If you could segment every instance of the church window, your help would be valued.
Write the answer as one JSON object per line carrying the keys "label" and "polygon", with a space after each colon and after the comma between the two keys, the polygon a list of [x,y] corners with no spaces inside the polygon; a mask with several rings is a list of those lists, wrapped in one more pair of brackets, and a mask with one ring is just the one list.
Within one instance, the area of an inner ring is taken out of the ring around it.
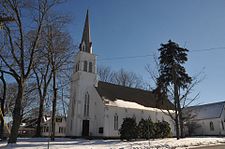
{"label": "church window", "polygon": [[89,72],[92,73],[92,69],[93,65],[92,67],[92,62],[89,62]]}
{"label": "church window", "polygon": [[103,134],[103,127],[99,127],[99,133],[102,134]]}
{"label": "church window", "polygon": [[59,131],[58,129],[59,133],[63,133],[63,127],[59,127]]}
{"label": "church window", "polygon": [[73,99],[72,103],[72,107],[71,108],[72,114],[71,114],[73,118],[74,116],[74,107],[75,101]]}
{"label": "church window", "polygon": [[84,41],[82,45],[82,50],[84,51],[88,51],[86,49],[86,45]]}
{"label": "church window", "polygon": [[76,66],[75,70],[76,69],[75,71],[77,71],[75,72],[79,71],[79,63],[77,63]]}
{"label": "church window", "polygon": [[84,61],[84,66],[83,70],[87,72],[87,61]]}
{"label": "church window", "polygon": [[84,111],[84,116],[89,116],[89,101],[90,103],[89,99],[89,95],[87,92],[85,95]]}
{"label": "church window", "polygon": [[210,131],[214,131],[214,125],[212,121],[210,123]]}
{"label": "church window", "polygon": [[118,117],[117,112],[114,116],[114,130],[118,130]]}
{"label": "church window", "polygon": [[222,120],[221,121],[222,128],[224,131],[224,124]]}

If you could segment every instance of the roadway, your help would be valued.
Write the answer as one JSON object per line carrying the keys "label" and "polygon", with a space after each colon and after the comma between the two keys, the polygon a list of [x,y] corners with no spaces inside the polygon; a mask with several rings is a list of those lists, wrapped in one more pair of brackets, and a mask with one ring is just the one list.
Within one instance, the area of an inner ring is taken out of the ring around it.
{"label": "roadway", "polygon": [[225,144],[221,144],[217,145],[211,145],[207,146],[197,147],[189,148],[192,149],[225,149]]}

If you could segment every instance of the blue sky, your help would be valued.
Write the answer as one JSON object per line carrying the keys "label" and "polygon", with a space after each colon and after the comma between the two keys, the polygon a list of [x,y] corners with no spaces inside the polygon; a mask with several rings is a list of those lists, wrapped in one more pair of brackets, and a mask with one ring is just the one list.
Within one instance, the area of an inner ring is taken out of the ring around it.
{"label": "blue sky", "polygon": [[[104,65],[112,67],[115,70],[122,68],[136,73],[142,75],[145,80],[149,79],[149,74],[145,71],[145,66],[149,63],[153,70],[154,66],[153,56],[129,59],[111,60],[100,60],[107,58],[137,56],[157,54],[161,43],[164,43],[171,39],[176,42],[192,51],[221,47],[225,47],[225,0],[219,0],[214,1],[210,0],[173,0],[169,1],[163,0],[80,0],[70,0],[65,4],[61,10],[71,15],[73,21],[68,28],[75,43],[79,43],[81,39],[86,10],[89,9],[91,26],[91,33],[94,53],[98,56],[98,65]],[[195,52],[190,52],[188,56],[189,59],[186,65],[186,69],[190,75],[194,75],[200,72],[204,72],[205,78],[195,89],[195,92],[200,92],[200,97],[196,103],[206,103],[225,100],[225,62],[225,48],[207,51]]]}

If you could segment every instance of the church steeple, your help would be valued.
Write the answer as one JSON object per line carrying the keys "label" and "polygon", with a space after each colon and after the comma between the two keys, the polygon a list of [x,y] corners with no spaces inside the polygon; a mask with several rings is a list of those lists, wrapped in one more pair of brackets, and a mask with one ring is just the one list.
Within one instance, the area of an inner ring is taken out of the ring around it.
{"label": "church steeple", "polygon": [[92,53],[92,45],[90,31],[89,17],[88,10],[87,11],[86,16],[85,23],[83,31],[82,39],[80,45],[80,51],[89,52],[87,53]]}

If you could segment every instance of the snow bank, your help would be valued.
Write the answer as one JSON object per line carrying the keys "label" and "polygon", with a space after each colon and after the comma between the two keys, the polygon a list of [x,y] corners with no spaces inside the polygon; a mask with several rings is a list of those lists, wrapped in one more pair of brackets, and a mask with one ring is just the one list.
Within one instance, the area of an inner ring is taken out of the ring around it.
{"label": "snow bank", "polygon": [[48,143],[49,139],[47,138],[22,138],[18,139],[18,143],[17,144],[7,145],[6,142],[0,142],[0,148],[5,149],[14,149],[12,148],[21,149],[28,149],[32,148],[39,149],[45,149],[49,146],[47,145],[49,144],[50,149],[60,149],[64,148],[69,149],[84,149],[82,148],[89,149],[169,149],[173,148],[180,149],[185,149],[197,146],[208,145],[213,145],[223,143],[225,143],[225,138],[207,137],[197,137],[193,138],[188,138],[177,140],[174,138],[161,139],[145,141],[121,142],[123,141],[117,140],[91,140],[75,139],[57,138],[55,142],[50,142]]}

